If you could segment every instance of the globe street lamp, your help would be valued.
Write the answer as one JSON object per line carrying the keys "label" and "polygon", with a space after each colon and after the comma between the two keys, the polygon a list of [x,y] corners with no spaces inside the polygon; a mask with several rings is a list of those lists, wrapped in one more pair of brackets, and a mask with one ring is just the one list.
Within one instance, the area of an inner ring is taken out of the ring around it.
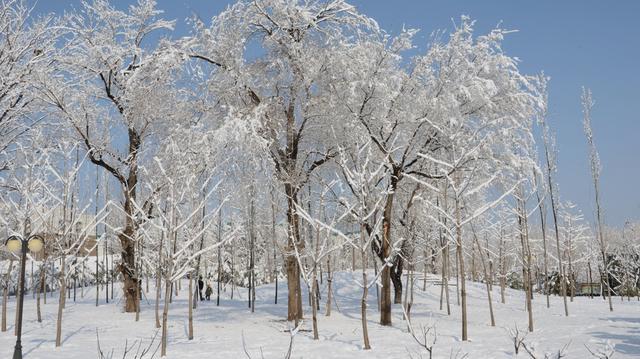
{"label": "globe street lamp", "polygon": [[9,251],[15,254],[21,254],[20,289],[20,295],[18,305],[19,310],[18,314],[17,331],[17,338],[13,356],[13,359],[22,359],[21,333],[22,333],[23,304],[24,298],[25,265],[27,251],[30,250],[35,253],[41,251],[44,245],[44,238],[38,235],[30,235],[30,222],[25,222],[25,235],[24,237],[17,235],[10,236],[5,242],[5,245]]}

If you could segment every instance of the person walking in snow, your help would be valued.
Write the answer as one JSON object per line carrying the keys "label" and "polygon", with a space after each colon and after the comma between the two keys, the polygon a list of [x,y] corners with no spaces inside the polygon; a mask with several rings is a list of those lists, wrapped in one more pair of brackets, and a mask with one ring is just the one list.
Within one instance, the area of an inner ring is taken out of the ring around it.
{"label": "person walking in snow", "polygon": [[203,291],[204,286],[204,282],[203,281],[202,276],[199,276],[198,281],[198,292],[200,299],[200,301],[202,301],[204,300],[202,291]]}
{"label": "person walking in snow", "polygon": [[208,281],[206,290],[205,292],[206,300],[209,301],[210,301],[211,296],[213,291],[210,283]]}

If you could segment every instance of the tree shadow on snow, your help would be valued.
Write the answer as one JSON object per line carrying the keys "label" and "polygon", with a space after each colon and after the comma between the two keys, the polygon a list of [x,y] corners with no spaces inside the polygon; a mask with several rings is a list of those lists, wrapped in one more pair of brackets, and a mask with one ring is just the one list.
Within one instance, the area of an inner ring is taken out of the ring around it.
{"label": "tree shadow on snow", "polygon": [[612,318],[602,318],[603,321],[610,321],[618,323],[628,323],[627,332],[623,334],[615,334],[604,331],[599,331],[590,333],[595,337],[604,340],[612,340],[620,342],[615,344],[615,351],[625,354],[632,354],[640,357],[640,330],[636,329],[640,322],[640,318],[622,317],[614,317]]}

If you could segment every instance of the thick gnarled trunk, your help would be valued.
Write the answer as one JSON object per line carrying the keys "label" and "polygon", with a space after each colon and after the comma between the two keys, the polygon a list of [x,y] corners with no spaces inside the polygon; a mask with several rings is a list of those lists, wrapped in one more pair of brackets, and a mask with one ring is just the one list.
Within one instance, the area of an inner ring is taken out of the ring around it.
{"label": "thick gnarled trunk", "polygon": [[122,260],[119,268],[123,278],[123,288],[125,312],[137,312],[137,299],[138,277],[136,269],[136,254],[135,250],[137,226],[135,219],[134,203],[136,199],[136,187],[138,183],[138,177],[137,154],[140,147],[140,141],[138,136],[133,130],[129,130],[129,151],[131,159],[129,165],[129,173],[124,190],[125,200],[124,206],[125,216],[125,227],[118,237],[120,241],[122,250],[121,254]]}
{"label": "thick gnarled trunk", "polygon": [[137,279],[135,273],[135,253],[133,235],[135,231],[132,222],[130,225],[129,220],[123,232],[118,236],[122,247],[121,255],[122,257],[122,261],[119,266],[119,270],[122,275],[123,281],[124,305],[125,311],[131,313],[136,312],[137,307],[136,302],[136,297]]}
{"label": "thick gnarled trunk", "polygon": [[394,304],[402,304],[402,299],[403,289],[402,278],[404,263],[403,259],[399,256],[397,256],[393,266],[390,269],[391,280],[393,284],[394,290]]}
{"label": "thick gnarled trunk", "polygon": [[[394,192],[397,181],[392,179],[391,187],[392,191],[387,196],[384,209],[383,220],[382,238],[380,252],[380,256],[383,262],[383,266],[381,276],[382,288],[380,310],[381,314],[380,325],[391,326],[392,322],[391,317],[391,267],[387,265],[385,261],[388,260],[391,253],[391,226],[393,203],[395,194]],[[401,283],[400,286],[400,295],[397,297],[401,298]]]}
{"label": "thick gnarled trunk", "polygon": [[288,313],[287,317],[289,321],[295,321],[297,326],[298,321],[303,318],[301,289],[300,278],[300,269],[297,254],[305,247],[300,239],[299,224],[299,217],[296,211],[297,201],[297,191],[291,184],[285,184],[285,190],[287,197],[287,211],[288,233],[287,252],[284,260],[287,274],[288,291]]}

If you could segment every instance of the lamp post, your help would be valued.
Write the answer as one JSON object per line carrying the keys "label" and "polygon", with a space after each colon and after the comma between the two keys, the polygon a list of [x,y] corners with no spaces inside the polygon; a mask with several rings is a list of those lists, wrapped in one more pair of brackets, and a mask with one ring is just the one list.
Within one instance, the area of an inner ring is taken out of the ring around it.
{"label": "lamp post", "polygon": [[20,286],[19,290],[20,294],[18,306],[17,338],[13,356],[13,359],[22,359],[22,349],[21,342],[22,324],[23,312],[24,292],[25,268],[27,251],[30,250],[35,253],[41,251],[44,245],[44,238],[38,235],[31,235],[30,221],[28,219],[25,223],[25,232],[24,237],[17,235],[10,236],[5,242],[6,247],[13,253],[21,255]]}

